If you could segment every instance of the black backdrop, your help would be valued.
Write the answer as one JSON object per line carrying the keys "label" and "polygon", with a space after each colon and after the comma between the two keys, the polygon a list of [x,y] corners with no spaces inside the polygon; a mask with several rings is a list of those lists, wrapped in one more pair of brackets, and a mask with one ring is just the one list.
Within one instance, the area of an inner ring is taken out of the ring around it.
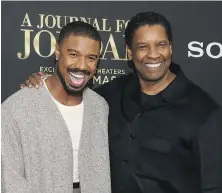
{"label": "black backdrop", "polygon": [[123,37],[125,28],[129,19],[138,12],[150,11],[154,11],[165,15],[172,24],[173,32],[173,61],[180,65],[188,77],[201,87],[208,93],[222,106],[222,26],[221,22],[222,14],[222,2],[126,2],[86,2],[2,2],[2,86],[2,102],[9,96],[19,89],[19,83],[23,82],[31,73],[41,71],[49,73],[53,72],[54,60],[54,45],[59,32],[64,25],[73,20],[82,20],[95,26],[101,34],[103,41],[103,47],[101,51],[101,60],[97,74],[94,80],[94,86],[106,83],[114,78],[125,74],[129,71]]}

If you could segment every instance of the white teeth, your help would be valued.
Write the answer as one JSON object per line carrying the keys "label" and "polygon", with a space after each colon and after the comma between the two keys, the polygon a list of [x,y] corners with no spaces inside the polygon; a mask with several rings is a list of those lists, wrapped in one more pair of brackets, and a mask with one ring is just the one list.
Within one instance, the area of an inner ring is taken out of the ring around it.
{"label": "white teeth", "polygon": [[70,74],[74,77],[78,79],[80,79],[84,78],[84,75],[77,74],[70,72]]}
{"label": "white teeth", "polygon": [[146,64],[147,67],[155,68],[160,66],[161,63],[156,63],[158,64]]}

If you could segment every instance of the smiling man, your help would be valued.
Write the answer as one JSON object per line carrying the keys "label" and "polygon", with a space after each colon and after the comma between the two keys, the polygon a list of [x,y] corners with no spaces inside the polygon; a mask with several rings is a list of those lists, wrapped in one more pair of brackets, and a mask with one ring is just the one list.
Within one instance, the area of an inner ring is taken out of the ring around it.
{"label": "smiling man", "polygon": [[138,13],[129,22],[125,32],[125,39],[128,49],[128,53],[134,73],[118,78],[103,86],[99,87],[96,91],[107,100],[110,109],[109,118],[109,137],[111,169],[112,189],[113,193],[222,193],[222,122],[220,116],[222,117],[221,111],[217,111],[219,107],[202,89],[197,86],[186,77],[179,66],[171,62],[172,54],[172,34],[170,24],[165,17],[153,12]]}
{"label": "smiling man", "polygon": [[134,73],[114,80],[107,84],[96,89],[97,93],[104,97],[108,102],[110,111],[109,116],[109,136],[112,188],[114,193],[211,193],[222,193],[222,143],[220,138],[222,127],[222,123],[218,113],[217,118],[211,118],[219,107],[208,95],[186,77],[179,66],[171,62],[172,54],[172,35],[170,23],[160,14],[149,12],[136,14],[129,22],[125,32],[125,38],[128,49],[128,55],[131,60],[131,65],[134,69]]}
{"label": "smiling man", "polygon": [[[115,193],[222,193],[222,112],[220,108],[205,92],[186,77],[180,67],[171,61],[172,55],[172,35],[170,23],[162,15],[152,12],[138,13],[129,22],[125,32],[125,38],[128,49],[128,53],[134,73],[116,79],[94,90],[105,98],[109,105],[109,138],[111,170],[112,192]],[[25,83],[29,86],[31,82],[35,87],[41,78],[37,74]]]}
{"label": "smiling man", "polygon": [[81,193],[110,193],[111,191],[107,125],[108,123],[108,106],[106,102],[103,98],[87,87],[87,84],[94,74],[99,60],[101,41],[99,34],[91,25],[81,22],[68,23],[61,31],[55,53],[56,57],[56,68],[55,73],[51,76],[43,77],[44,86],[38,90],[34,89],[23,89],[8,98],[2,105],[2,193]]}

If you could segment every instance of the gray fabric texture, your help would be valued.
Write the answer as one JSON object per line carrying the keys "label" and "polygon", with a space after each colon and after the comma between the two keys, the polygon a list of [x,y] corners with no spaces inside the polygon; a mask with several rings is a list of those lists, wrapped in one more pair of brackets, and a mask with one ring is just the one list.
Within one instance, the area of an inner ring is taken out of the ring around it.
{"label": "gray fabric texture", "polygon": [[[8,98],[2,105],[2,185],[2,193],[73,193],[73,152],[70,134],[61,114],[58,110],[56,105],[52,100],[45,87],[43,86],[38,89],[31,89],[25,88],[17,92]],[[79,165],[81,188],[81,193],[111,193],[109,153],[108,148],[108,106],[105,100],[100,96],[90,89],[86,88],[83,93],[84,109],[83,121],[79,153]]]}

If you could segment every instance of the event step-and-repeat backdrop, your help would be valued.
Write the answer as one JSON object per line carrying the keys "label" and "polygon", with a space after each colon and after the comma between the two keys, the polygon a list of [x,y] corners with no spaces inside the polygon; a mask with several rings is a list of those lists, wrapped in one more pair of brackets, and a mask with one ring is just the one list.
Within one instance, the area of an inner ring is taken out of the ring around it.
{"label": "event step-and-repeat backdrop", "polygon": [[165,15],[172,24],[173,34],[173,61],[179,64],[189,78],[201,87],[222,106],[222,26],[221,22],[222,14],[222,2],[126,2],[60,2],[8,2],[4,1],[2,4],[2,59],[1,63],[2,67],[2,83],[1,87],[2,97],[2,102],[9,96],[19,89],[19,84],[25,81],[30,74],[35,72],[42,71],[48,73],[53,73],[55,57],[54,56],[55,42],[62,27],[66,24],[73,21],[80,20],[92,24],[100,33],[102,37],[101,62],[97,71],[97,75],[92,79],[95,87],[108,82],[119,76],[127,74],[129,70],[127,59],[126,49],[124,43],[124,32],[130,18],[137,13],[148,11],[154,11]]}

